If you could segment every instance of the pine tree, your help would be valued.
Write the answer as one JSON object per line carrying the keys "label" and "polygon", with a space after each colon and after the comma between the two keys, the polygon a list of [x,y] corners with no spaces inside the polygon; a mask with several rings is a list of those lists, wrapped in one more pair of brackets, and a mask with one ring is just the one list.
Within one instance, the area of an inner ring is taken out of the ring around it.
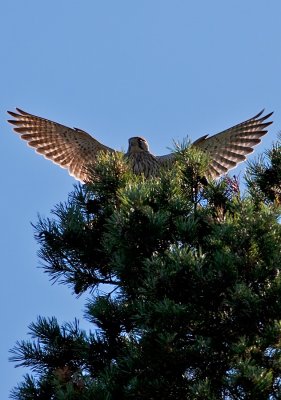
{"label": "pine tree", "polygon": [[118,156],[102,156],[93,174],[93,183],[76,187],[66,202],[58,205],[53,211],[53,218],[39,219],[35,229],[45,270],[52,280],[65,284],[77,295],[87,292],[92,296],[86,305],[85,317],[93,326],[92,334],[87,334],[79,328],[78,321],[60,326],[55,318],[40,318],[29,326],[31,341],[19,341],[12,350],[12,360],[21,366],[30,367],[32,372],[12,392],[11,398],[20,400],[47,399],[63,400],[174,399],[281,399],[281,285],[280,264],[281,255],[280,192],[281,150],[278,142],[267,155],[268,159],[250,165],[247,176],[248,194],[241,197],[237,180],[226,178],[216,183],[202,181],[207,160],[192,148],[186,151],[179,149],[179,160],[173,169],[163,172],[160,177],[147,180],[133,175],[125,162]]}

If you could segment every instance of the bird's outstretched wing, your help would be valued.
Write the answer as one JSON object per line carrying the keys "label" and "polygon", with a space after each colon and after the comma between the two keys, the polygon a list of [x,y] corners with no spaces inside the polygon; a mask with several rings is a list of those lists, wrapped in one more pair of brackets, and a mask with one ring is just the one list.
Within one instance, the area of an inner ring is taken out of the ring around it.
{"label": "bird's outstretched wing", "polygon": [[[262,116],[264,110],[253,117],[245,121],[226,130],[212,136],[206,135],[202,136],[191,145],[195,146],[208,154],[210,158],[210,160],[206,175],[210,178],[214,179],[226,173],[231,169],[237,166],[237,164],[245,160],[247,155],[253,152],[253,147],[261,142],[261,137],[267,133],[267,128],[273,121],[265,122],[273,113]],[[163,156],[157,157],[158,161],[162,164],[172,164],[174,158],[174,154],[168,154]]]}
{"label": "bird's outstretched wing", "polygon": [[13,130],[18,133],[22,139],[26,140],[29,146],[35,148],[37,153],[41,154],[46,158],[52,161],[62,167],[68,169],[69,174],[82,182],[87,182],[87,166],[94,162],[99,151],[114,152],[114,150],[102,144],[86,132],[76,128],[70,128],[55,122],[30,114],[17,108],[17,113],[8,111],[8,113],[15,119],[7,121],[16,126]]}
{"label": "bird's outstretched wing", "polygon": [[210,155],[210,163],[208,168],[207,175],[212,178],[216,178],[226,173],[233,168],[239,163],[245,160],[247,155],[253,152],[253,147],[261,142],[261,137],[267,133],[267,128],[273,121],[265,122],[273,113],[262,116],[264,110],[253,117],[241,123],[208,138],[208,134],[200,138],[192,144]]}

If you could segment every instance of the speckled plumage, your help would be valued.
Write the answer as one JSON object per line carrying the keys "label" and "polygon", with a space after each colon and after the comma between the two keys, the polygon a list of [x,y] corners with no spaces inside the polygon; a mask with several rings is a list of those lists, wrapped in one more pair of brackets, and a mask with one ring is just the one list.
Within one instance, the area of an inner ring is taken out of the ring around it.
{"label": "speckled plumage", "polygon": [[[70,175],[83,182],[87,182],[89,178],[87,174],[87,167],[94,162],[99,151],[114,152],[111,148],[104,145],[84,131],[76,128],[70,128],[60,124],[28,113],[17,108],[18,113],[7,111],[14,119],[8,121],[15,126],[14,130],[19,134],[21,138],[27,141],[28,145],[36,149],[36,152],[64,168],[68,169]],[[192,144],[208,154],[210,160],[206,175],[211,178],[216,178],[224,174],[241,162],[245,160],[247,155],[253,151],[253,147],[261,142],[261,137],[267,133],[266,129],[272,122],[266,122],[272,113],[262,116],[263,111],[255,116],[235,126],[210,137],[204,135]],[[147,141],[140,137],[131,137],[129,141],[129,148],[125,155],[130,161],[134,173],[148,177],[156,175],[161,165],[171,165],[176,157],[173,153],[161,156],[154,156],[149,150]]]}

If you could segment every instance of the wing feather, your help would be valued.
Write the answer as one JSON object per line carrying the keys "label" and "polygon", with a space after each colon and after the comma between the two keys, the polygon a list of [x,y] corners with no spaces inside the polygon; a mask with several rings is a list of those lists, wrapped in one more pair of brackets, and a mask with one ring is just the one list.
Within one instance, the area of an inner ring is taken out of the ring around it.
{"label": "wing feather", "polygon": [[267,133],[267,128],[273,121],[264,122],[274,113],[270,113],[261,117],[263,110],[253,117],[243,122],[217,134],[210,137],[204,136],[192,144],[210,155],[210,164],[207,173],[208,176],[212,178],[216,178],[225,173],[229,170],[237,166],[237,164],[245,160],[247,155],[253,152],[253,147],[261,142],[261,137]]}
{"label": "wing feather", "polygon": [[14,119],[7,121],[15,126],[14,131],[19,134],[22,139],[27,141],[28,145],[34,148],[37,153],[41,154],[46,158],[64,168],[68,169],[69,174],[82,182],[87,181],[87,166],[94,162],[99,151],[114,152],[114,150],[102,144],[86,132],[76,128],[71,128],[49,120],[28,113],[18,108],[17,113],[9,111],[8,112]]}
{"label": "wing feather", "polygon": [[171,153],[169,154],[168,154],[160,156],[156,156],[156,158],[160,165],[165,167],[170,168],[174,162],[175,160],[175,153]]}
{"label": "wing feather", "polygon": [[[266,122],[273,113],[262,116],[264,110],[263,110],[253,117],[239,124],[210,137],[207,137],[210,135],[205,135],[196,140],[192,145],[197,147],[208,154],[210,158],[210,161],[207,172],[207,176],[214,179],[226,173],[231,169],[236,167],[238,163],[243,162],[246,158],[247,155],[253,152],[253,147],[260,143],[261,139],[267,132],[267,128],[273,121]],[[174,152],[166,155],[156,157],[159,163],[164,166],[169,167],[174,163],[175,157]]]}

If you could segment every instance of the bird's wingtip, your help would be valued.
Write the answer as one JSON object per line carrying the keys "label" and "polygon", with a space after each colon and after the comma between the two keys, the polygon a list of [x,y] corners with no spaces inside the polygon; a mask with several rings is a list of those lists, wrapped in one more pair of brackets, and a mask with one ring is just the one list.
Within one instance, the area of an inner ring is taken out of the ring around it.
{"label": "bird's wingtip", "polygon": [[[253,119],[257,119],[265,112],[265,108],[263,108],[260,112],[253,117]],[[262,117],[264,119],[266,119],[273,115],[274,111],[271,112]]]}
{"label": "bird's wingtip", "polygon": [[22,115],[28,115],[28,113],[21,109],[17,107],[16,106],[16,110]]}

